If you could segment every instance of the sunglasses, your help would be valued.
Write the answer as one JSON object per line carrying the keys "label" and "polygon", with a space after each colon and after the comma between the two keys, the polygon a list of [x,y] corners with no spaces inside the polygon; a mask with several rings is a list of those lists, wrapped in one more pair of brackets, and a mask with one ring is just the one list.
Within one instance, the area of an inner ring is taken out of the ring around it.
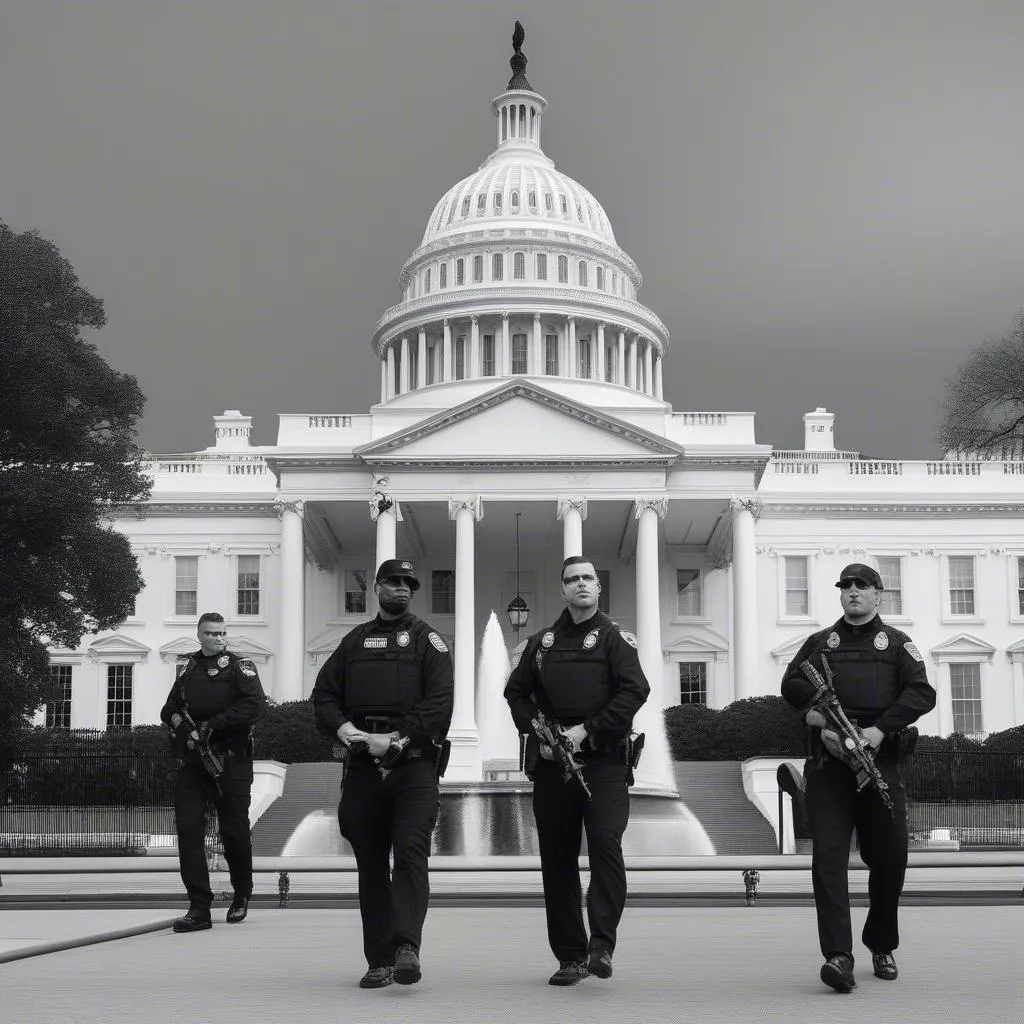
{"label": "sunglasses", "polygon": [[851,578],[840,581],[837,585],[840,589],[845,591],[854,587],[859,590],[876,589],[873,584],[867,582],[859,578]]}

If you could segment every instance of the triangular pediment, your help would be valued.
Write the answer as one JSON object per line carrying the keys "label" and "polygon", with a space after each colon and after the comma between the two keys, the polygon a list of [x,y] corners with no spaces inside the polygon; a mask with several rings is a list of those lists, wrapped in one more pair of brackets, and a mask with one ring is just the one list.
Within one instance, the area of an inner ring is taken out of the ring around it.
{"label": "triangular pediment", "polygon": [[[249,637],[242,635],[228,637],[227,647],[230,652],[258,663],[264,664],[269,660],[273,653],[270,649]],[[163,645],[159,649],[159,654],[162,661],[167,662],[174,659],[188,656],[199,649],[198,640],[194,637],[180,637]]]}
{"label": "triangular pediment", "polygon": [[793,659],[804,643],[814,633],[806,633],[793,638],[782,643],[771,649],[770,652],[777,664],[788,664]]}
{"label": "triangular pediment", "polygon": [[89,645],[87,653],[91,660],[101,660],[108,661],[115,658],[122,658],[132,662],[140,661],[145,662],[152,648],[131,637],[121,634],[114,634],[96,640]]}
{"label": "triangular pediment", "polygon": [[710,630],[706,630],[703,634],[689,633],[679,638],[665,647],[664,654],[668,656],[685,654],[721,656],[728,653],[728,642],[725,638]]}
{"label": "triangular pediment", "polygon": [[1024,638],[1007,647],[1006,652],[1008,660],[1012,662],[1019,662],[1024,661]]}
{"label": "triangular pediment", "polygon": [[984,660],[991,663],[996,648],[990,644],[968,633],[960,633],[946,640],[932,648],[929,653],[937,663],[945,661]]}
{"label": "triangular pediment", "polygon": [[444,410],[408,428],[354,449],[354,453],[369,465],[502,466],[586,465],[590,467],[636,465],[669,466],[681,453],[680,447],[646,430],[525,381],[510,381],[450,410]]}

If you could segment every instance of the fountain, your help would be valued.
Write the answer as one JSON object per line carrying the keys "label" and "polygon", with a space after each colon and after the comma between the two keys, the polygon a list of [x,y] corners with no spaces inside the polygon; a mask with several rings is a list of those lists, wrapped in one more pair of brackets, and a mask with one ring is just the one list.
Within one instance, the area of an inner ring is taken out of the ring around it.
{"label": "fountain", "polygon": [[[476,705],[481,747],[482,780],[441,783],[439,816],[433,836],[433,856],[535,856],[539,854],[532,810],[532,785],[519,770],[519,738],[502,693],[511,666],[496,614],[492,611],[484,632],[477,674]],[[626,857],[651,856],[710,855],[716,851],[704,828],[681,800],[676,789],[660,704],[650,700],[637,716],[635,727],[646,734],[646,745],[634,786],[630,790],[630,821],[622,841]],[[283,856],[352,856],[350,845],[339,835],[336,805],[325,805],[305,815],[280,851]],[[327,792],[338,792],[328,784]]]}

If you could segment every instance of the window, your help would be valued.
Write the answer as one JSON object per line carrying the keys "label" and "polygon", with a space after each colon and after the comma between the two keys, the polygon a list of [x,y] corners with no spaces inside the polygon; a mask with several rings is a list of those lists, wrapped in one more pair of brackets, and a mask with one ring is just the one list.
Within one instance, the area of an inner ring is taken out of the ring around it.
{"label": "window", "polygon": [[484,376],[495,376],[495,340],[494,335],[486,334],[483,337],[482,368],[482,372]]}
{"label": "window", "polygon": [[480,215],[484,213],[486,208],[486,195],[482,193],[477,196],[477,214]]}
{"label": "window", "polygon": [[536,274],[537,280],[547,280],[547,255],[544,253],[538,253],[536,257]]}
{"label": "window", "polygon": [[902,595],[902,587],[901,558],[897,556],[879,556],[876,560],[884,588],[879,602],[878,611],[883,616],[903,616]]}
{"label": "window", "polygon": [[49,670],[49,682],[52,695],[51,700],[47,702],[45,712],[45,724],[47,728],[64,729],[70,729],[71,725],[72,677],[72,665],[50,665]]}
{"label": "window", "polygon": [[1017,556],[1016,560],[1017,580],[1017,615],[1024,615],[1024,556]]}
{"label": "window", "polygon": [[474,283],[481,283],[483,279],[483,255],[476,255],[473,259],[473,279]]}
{"label": "window", "polygon": [[551,193],[545,193],[544,200],[545,210],[549,212],[553,212],[553,197]]}
{"label": "window", "polygon": [[431,269],[428,268],[425,273],[425,281],[424,294],[429,294],[431,290]]}
{"label": "window", "polygon": [[493,198],[493,204],[496,214],[502,210],[502,194],[499,192],[495,192]]}
{"label": "window", "polygon": [[470,196],[463,197],[461,212],[461,217],[465,218],[469,215],[470,203]]}
{"label": "window", "polygon": [[808,560],[806,556],[785,556],[785,615],[790,616],[805,616],[809,615]]}
{"label": "window", "polygon": [[600,586],[600,592],[598,600],[598,610],[605,614],[610,614],[610,570],[596,569],[597,575]]}
{"label": "window", "polygon": [[130,728],[132,724],[132,690],[133,668],[132,664],[109,664],[107,670],[106,729]]}
{"label": "window", "polygon": [[256,555],[238,556],[237,565],[237,615],[258,615],[260,611],[260,556]]}
{"label": "window", "polygon": [[456,204],[453,202],[450,207],[448,216],[447,220],[447,224],[450,225],[453,221],[456,209]]}
{"label": "window", "polygon": [[583,222],[583,217],[582,208],[580,202],[577,200],[575,203],[576,216],[579,221]]}
{"label": "window", "polygon": [[558,375],[558,339],[556,335],[545,335],[545,373],[548,375]]}
{"label": "window", "polygon": [[596,270],[596,288],[603,291],[605,287],[604,278],[604,267],[598,266]]}
{"label": "window", "polygon": [[456,339],[455,350],[455,379],[460,380],[465,379],[466,375],[465,370],[465,349],[466,341],[465,336],[460,336]]}
{"label": "window", "polygon": [[617,281],[617,273],[613,269],[611,277],[611,290],[613,293],[616,291]]}
{"label": "window", "polygon": [[439,268],[439,289],[447,289],[447,264],[442,263]]}
{"label": "window", "polygon": [[345,615],[361,615],[366,613],[367,607],[367,574],[365,570],[345,570],[343,574],[343,609]]}
{"label": "window", "polygon": [[560,203],[561,213],[564,215],[568,215],[568,209],[567,200],[564,195],[560,195]]}
{"label": "window", "polygon": [[578,284],[582,287],[586,287],[588,282],[588,278],[587,265],[585,261],[580,261],[578,265]]}
{"label": "window", "polygon": [[462,286],[465,282],[465,263],[463,257],[456,260],[456,286]]}
{"label": "window", "polygon": [[503,278],[503,254],[499,253],[495,253],[492,257],[492,280],[497,281],[501,281]]}
{"label": "window", "polygon": [[198,556],[175,556],[175,616],[197,616],[198,562]]}
{"label": "window", "polygon": [[528,204],[531,209],[535,209],[537,205],[537,196],[536,191],[531,190],[528,194]]}
{"label": "window", "polygon": [[564,255],[558,255],[558,281],[561,283],[568,283],[568,258]]}
{"label": "window", "polygon": [[590,339],[587,337],[577,339],[577,376],[582,379],[590,379],[591,375],[591,350]]}
{"label": "window", "polygon": [[525,254],[522,252],[516,252],[514,255],[514,279],[521,280],[525,279]]}
{"label": "window", "polygon": [[949,667],[950,675],[950,686],[953,721],[953,732],[969,735],[983,735],[981,696],[980,663],[951,663]]}
{"label": "window", "polygon": [[972,556],[950,556],[948,560],[949,582],[949,602],[950,614],[955,616],[960,615],[967,616],[975,614],[974,560]]}
{"label": "window", "polygon": [[680,691],[680,704],[707,704],[707,667],[705,662],[679,662]]}
{"label": "window", "polygon": [[699,570],[693,569],[677,569],[677,617],[703,617],[703,595],[702,576]]}
{"label": "window", "polygon": [[520,204],[519,199],[519,191],[513,190],[510,196],[510,205],[514,210],[518,210]]}
{"label": "window", "polygon": [[431,614],[455,614],[455,574],[453,570],[433,570],[431,574]]}
{"label": "window", "polygon": [[527,334],[514,334],[512,337],[512,374],[526,374],[528,371],[528,359]]}

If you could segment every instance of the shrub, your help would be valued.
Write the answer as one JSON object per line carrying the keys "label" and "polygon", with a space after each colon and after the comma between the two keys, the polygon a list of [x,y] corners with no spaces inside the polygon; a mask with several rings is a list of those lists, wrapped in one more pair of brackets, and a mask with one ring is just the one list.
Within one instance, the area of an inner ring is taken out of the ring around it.
{"label": "shrub", "polygon": [[277,704],[268,701],[263,715],[254,728],[254,742],[255,756],[262,760],[275,760],[286,764],[325,761],[331,760],[332,742],[316,730],[312,705],[308,699]]}
{"label": "shrub", "polygon": [[802,756],[804,749],[803,728],[799,717],[781,696],[762,696],[737,701],[719,710],[698,704],[679,705],[665,710],[666,731],[674,760],[739,760],[759,756]]}
{"label": "shrub", "polygon": [[693,760],[697,761],[718,759],[715,749],[714,724],[719,712],[702,704],[686,704],[666,708],[664,714],[667,736],[672,758],[676,760]]}

